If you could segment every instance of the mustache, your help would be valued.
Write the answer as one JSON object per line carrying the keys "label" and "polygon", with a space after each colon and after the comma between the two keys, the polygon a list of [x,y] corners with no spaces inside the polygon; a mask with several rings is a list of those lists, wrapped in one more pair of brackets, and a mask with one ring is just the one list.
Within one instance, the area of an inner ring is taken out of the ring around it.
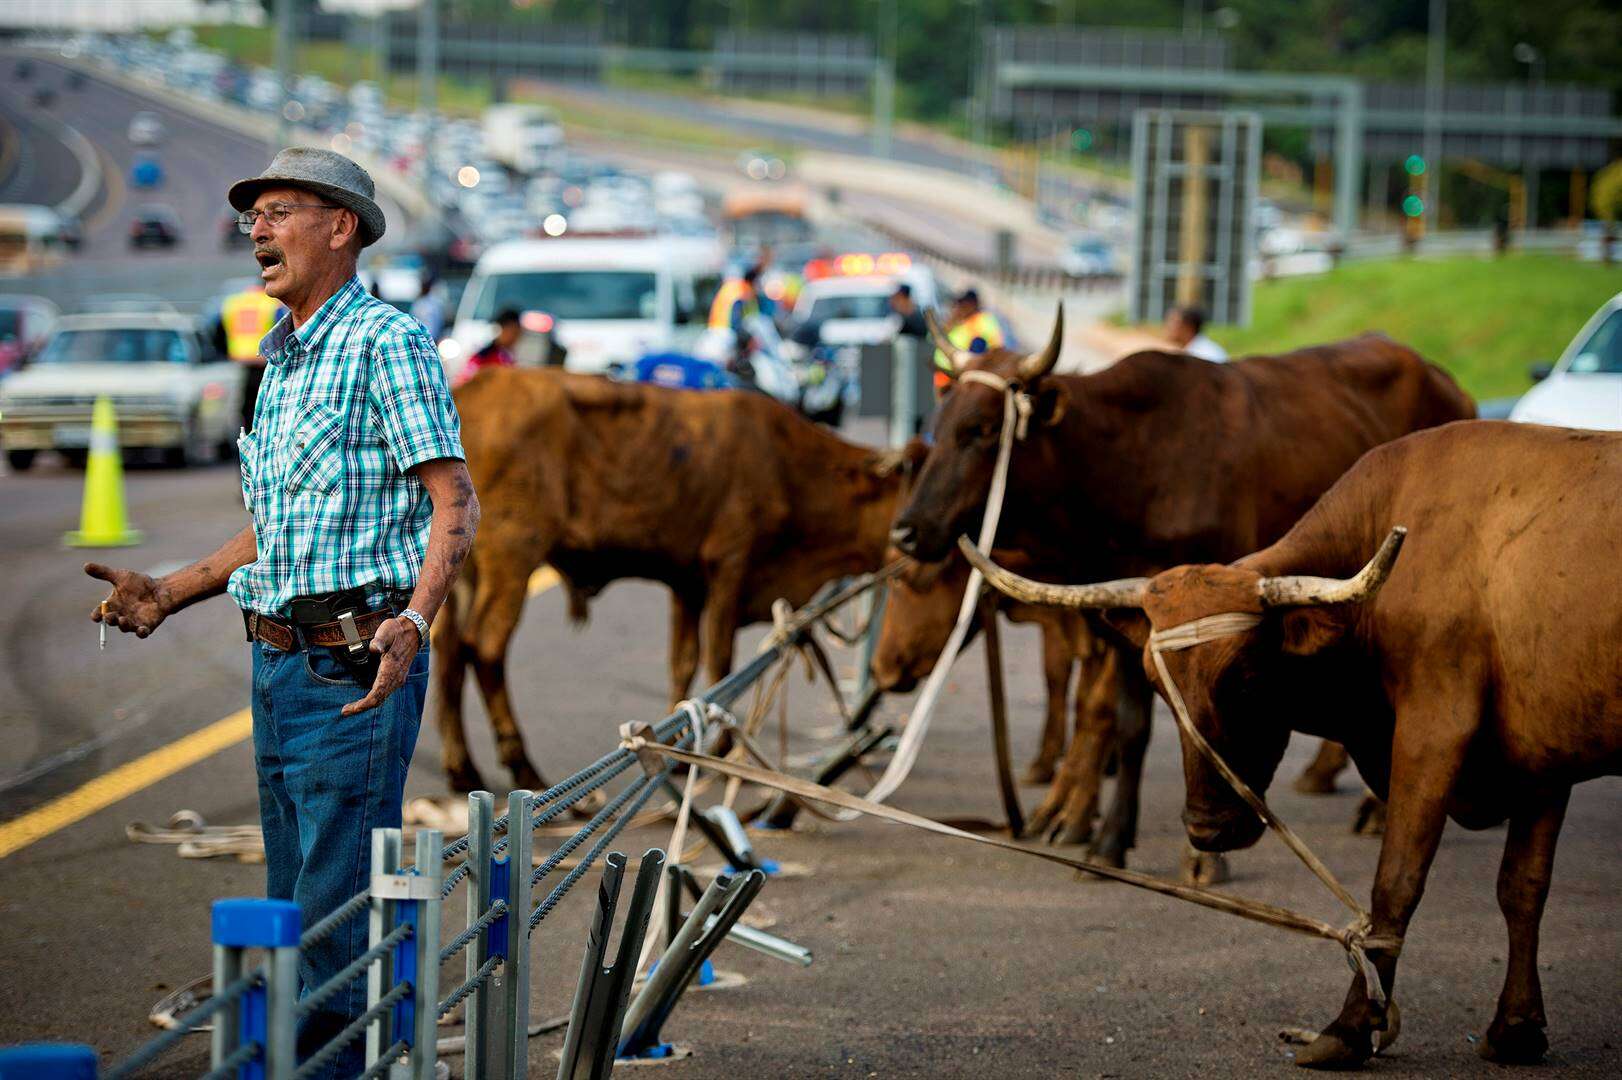
{"label": "mustache", "polygon": [[280,261],[284,258],[282,251],[278,247],[270,246],[263,246],[255,245],[253,253],[256,258],[262,255],[268,255]]}

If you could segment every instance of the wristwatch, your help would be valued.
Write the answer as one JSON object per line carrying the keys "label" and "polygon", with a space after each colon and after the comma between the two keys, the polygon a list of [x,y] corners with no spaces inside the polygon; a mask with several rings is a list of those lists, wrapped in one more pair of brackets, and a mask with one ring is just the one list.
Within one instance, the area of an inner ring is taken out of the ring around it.
{"label": "wristwatch", "polygon": [[413,623],[419,634],[419,645],[427,645],[429,638],[429,625],[426,619],[414,609],[406,608],[400,612],[400,617],[408,619]]}

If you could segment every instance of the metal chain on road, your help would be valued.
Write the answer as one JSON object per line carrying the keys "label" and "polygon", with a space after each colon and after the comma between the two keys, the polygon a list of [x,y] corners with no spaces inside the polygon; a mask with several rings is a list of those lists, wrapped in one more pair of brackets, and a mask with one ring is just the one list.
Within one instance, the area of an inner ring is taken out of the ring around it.
{"label": "metal chain on road", "polygon": [[259,1042],[250,1042],[243,1045],[222,1060],[221,1064],[202,1076],[199,1080],[226,1080],[237,1075],[238,1069],[255,1059],[263,1051]]}
{"label": "metal chain on road", "polygon": [[295,1013],[299,1017],[304,1017],[317,1010],[340,991],[362,975],[373,962],[387,955],[394,946],[412,936],[413,928],[410,924],[403,924],[397,927],[335,975],[298,1002]]}
{"label": "metal chain on road", "polygon": [[363,891],[346,901],[303,933],[298,944],[301,949],[307,949],[331,936],[339,926],[367,909],[371,899],[369,891]]}
{"label": "metal chain on road", "polygon": [[217,1012],[241,998],[246,991],[263,980],[262,967],[240,978],[177,1020],[176,1026],[158,1035],[125,1060],[112,1068],[106,1075],[106,1080],[120,1080],[135,1074],[189,1034],[199,1025]]}
{"label": "metal chain on road", "polygon": [[372,1022],[384,1015],[412,992],[412,983],[400,982],[330,1041],[301,1065],[292,1075],[291,1080],[306,1080],[331,1062],[352,1042],[361,1035]]}
{"label": "metal chain on road", "polygon": [[487,959],[474,975],[439,1003],[436,1016],[443,1017],[458,1005],[463,1000],[482,985],[503,962],[503,957],[495,954]]}
{"label": "metal chain on road", "polygon": [[439,952],[439,963],[443,964],[455,956],[482,932],[508,911],[506,900],[498,899],[475,922],[471,924],[455,939]]}
{"label": "metal chain on road", "polygon": [[[639,783],[643,789],[624,815],[609,828],[581,861],[535,909],[529,918],[528,927],[530,933],[550,913],[575,884],[589,869],[606,848],[659,787],[652,776],[646,776]],[[670,773],[668,768],[657,775],[662,779]],[[632,785],[627,791],[635,791],[638,785]]]}

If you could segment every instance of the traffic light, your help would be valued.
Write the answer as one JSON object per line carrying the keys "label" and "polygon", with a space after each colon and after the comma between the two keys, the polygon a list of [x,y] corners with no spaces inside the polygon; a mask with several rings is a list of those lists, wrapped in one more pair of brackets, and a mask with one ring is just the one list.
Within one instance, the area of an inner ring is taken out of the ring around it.
{"label": "traffic light", "polygon": [[1087,152],[1093,147],[1093,133],[1087,128],[1077,128],[1071,134],[1071,145],[1076,152]]}
{"label": "traffic light", "polygon": [[1414,218],[1421,217],[1425,211],[1424,201],[1418,194],[1410,194],[1403,199],[1402,210],[1407,217]]}
{"label": "traffic light", "polygon": [[1418,154],[1411,154],[1405,159],[1404,168],[1409,176],[1420,176],[1426,172],[1427,164],[1424,158]]}

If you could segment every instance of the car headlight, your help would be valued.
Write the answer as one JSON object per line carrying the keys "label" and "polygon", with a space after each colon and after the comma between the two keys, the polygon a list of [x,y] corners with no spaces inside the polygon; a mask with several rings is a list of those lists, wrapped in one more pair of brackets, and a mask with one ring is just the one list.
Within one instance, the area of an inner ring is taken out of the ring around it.
{"label": "car headlight", "polygon": [[442,361],[453,362],[461,358],[464,352],[463,344],[452,338],[446,338],[438,343],[438,350]]}

